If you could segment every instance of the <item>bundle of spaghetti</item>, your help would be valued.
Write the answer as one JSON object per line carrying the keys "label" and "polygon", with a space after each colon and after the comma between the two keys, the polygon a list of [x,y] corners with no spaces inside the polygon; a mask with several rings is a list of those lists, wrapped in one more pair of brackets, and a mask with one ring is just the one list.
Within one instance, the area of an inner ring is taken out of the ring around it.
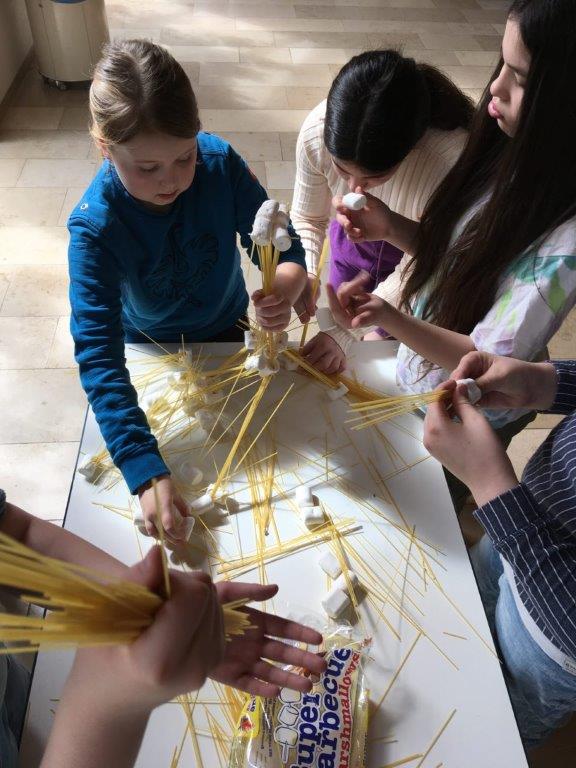
{"label": "bundle of spaghetti", "polygon": [[259,566],[262,561],[266,563],[275,561],[307,548],[332,540],[335,530],[342,536],[348,536],[360,530],[362,526],[355,519],[347,518],[322,525],[309,532],[266,548],[264,552],[257,551],[221,563],[218,567],[218,573],[222,574],[238,576]]}
{"label": "bundle of spaghetti", "polygon": [[338,373],[334,378],[337,383],[345,385],[349,392],[349,396],[356,398],[364,402],[372,402],[389,396],[387,394],[380,392],[360,383],[355,379]]}
{"label": "bundle of spaghetti", "polygon": [[311,364],[297,351],[295,349],[287,348],[282,353],[298,364],[298,366],[322,383],[332,389],[338,389],[339,383],[335,377],[331,377],[319,371]]}
{"label": "bundle of spaghetti", "polygon": [[351,411],[359,415],[346,421],[353,424],[352,429],[362,429],[393,418],[410,413],[429,404],[446,398],[449,394],[446,390],[436,390],[426,393],[419,393],[387,397],[372,401],[355,403],[351,405]]}
{"label": "bundle of spaghetti", "polygon": [[[68,563],[42,555],[0,532],[0,584],[13,590],[26,602],[49,610],[44,617],[0,613],[0,642],[9,643],[12,647],[0,649],[0,653],[21,652],[35,652],[40,649],[122,644],[131,642],[152,623],[155,615],[163,603],[162,598],[141,585],[112,577],[76,564]],[[226,636],[241,634],[250,627],[249,616],[240,609],[247,601],[234,601],[223,606]]]}

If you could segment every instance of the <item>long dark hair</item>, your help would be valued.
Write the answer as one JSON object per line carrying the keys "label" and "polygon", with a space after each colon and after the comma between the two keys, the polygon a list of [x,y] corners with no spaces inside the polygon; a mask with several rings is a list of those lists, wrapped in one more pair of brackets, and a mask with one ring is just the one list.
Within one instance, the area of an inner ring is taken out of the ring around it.
{"label": "long dark hair", "polygon": [[[424,317],[439,326],[466,334],[484,317],[493,304],[502,276],[518,257],[535,258],[526,249],[539,243],[557,227],[576,214],[576,91],[573,80],[576,69],[576,5],[574,0],[515,0],[510,9],[510,18],[518,23],[524,44],[532,56],[515,137],[509,139],[486,112],[491,96],[488,86],[477,109],[466,147],[458,161],[435,192],[424,212],[410,274],[402,294],[402,310],[410,312],[412,302],[425,286]],[[484,196],[489,200],[471,220],[454,244],[449,243],[460,217]],[[496,78],[502,65],[502,59],[490,82]]]}
{"label": "long dark hair", "polygon": [[426,64],[419,64],[394,50],[372,50],[353,57],[339,72],[332,84],[327,99],[324,132],[324,143],[329,153],[337,159],[352,162],[360,168],[376,173],[386,172],[402,161],[429,128],[448,130],[468,128],[474,112],[473,103],[448,78],[435,68]]}

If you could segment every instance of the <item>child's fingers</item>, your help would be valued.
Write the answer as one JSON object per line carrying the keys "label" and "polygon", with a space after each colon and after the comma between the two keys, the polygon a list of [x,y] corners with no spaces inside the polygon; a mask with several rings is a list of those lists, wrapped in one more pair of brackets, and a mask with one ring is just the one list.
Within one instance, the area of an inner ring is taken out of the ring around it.
{"label": "child's fingers", "polygon": [[266,635],[287,640],[292,640],[302,642],[313,645],[320,645],[323,639],[321,634],[315,630],[298,622],[258,611],[253,612],[257,614],[259,613],[264,622],[264,630]]}
{"label": "child's fingers", "polygon": [[[433,427],[442,423],[451,422],[453,417],[448,412],[447,407],[451,402],[451,398],[446,398],[428,404],[425,421],[428,426]],[[438,387],[438,389],[446,390],[454,394],[456,387],[455,381],[449,380]]]}
{"label": "child's fingers", "polygon": [[273,597],[277,594],[279,587],[275,584],[263,585],[255,583],[233,582],[229,582],[223,581],[216,584],[220,602],[230,602],[240,599],[245,599],[257,601],[265,601]]}
{"label": "child's fingers", "polygon": [[375,310],[371,309],[362,312],[354,317],[351,322],[351,327],[356,328],[369,325],[374,325],[376,322],[375,314]]}
{"label": "child's fingers", "polygon": [[262,295],[258,300],[258,308],[261,309],[273,307],[283,304],[286,301],[284,297],[275,295],[276,294],[270,294],[266,296]]}
{"label": "child's fingers", "polygon": [[299,668],[304,668],[314,674],[322,673],[326,667],[326,662],[324,657],[273,639],[265,638],[262,648],[261,656],[266,659]]}
{"label": "child's fingers", "polygon": [[311,690],[312,684],[309,679],[301,675],[295,674],[272,665],[262,660],[257,662],[253,666],[252,671],[255,677],[266,682],[279,686],[281,688],[289,688],[296,691],[307,692]]}

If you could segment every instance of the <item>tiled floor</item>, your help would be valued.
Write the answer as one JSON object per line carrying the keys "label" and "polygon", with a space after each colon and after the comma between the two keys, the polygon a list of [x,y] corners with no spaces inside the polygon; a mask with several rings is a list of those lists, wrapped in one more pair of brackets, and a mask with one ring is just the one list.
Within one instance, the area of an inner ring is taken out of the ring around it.
{"label": "tiled floor", "polygon": [[[147,37],[165,44],[184,65],[199,97],[204,127],[227,138],[247,159],[272,196],[289,201],[294,177],[294,149],[298,129],[309,110],[325,97],[330,82],[342,64],[357,51],[373,47],[401,46],[407,54],[441,67],[475,99],[481,94],[498,54],[508,0],[232,0],[223,3],[200,0],[109,0],[106,7],[113,37]],[[67,325],[66,218],[96,168],[98,158],[87,133],[86,92],[60,92],[46,87],[32,69],[19,85],[0,122],[0,414],[0,463],[3,482],[12,499],[45,518],[59,520],[64,510],[86,403],[76,375]],[[518,470],[547,433],[554,420],[542,417],[513,441],[512,454]],[[551,344],[552,355],[574,357],[576,315],[571,316]],[[553,762],[547,752],[538,766],[573,766],[566,748],[555,753]]]}

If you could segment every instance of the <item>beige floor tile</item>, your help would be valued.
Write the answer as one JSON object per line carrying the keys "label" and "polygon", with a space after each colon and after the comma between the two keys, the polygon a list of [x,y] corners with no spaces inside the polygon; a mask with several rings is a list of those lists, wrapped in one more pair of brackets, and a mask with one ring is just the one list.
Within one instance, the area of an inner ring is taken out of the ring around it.
{"label": "beige floor tile", "polygon": [[[195,87],[199,84],[200,66],[201,66],[199,62],[181,62],[181,66],[188,76],[193,86]],[[226,66],[232,66],[231,64]]]}
{"label": "beige floor tile", "polygon": [[122,27],[115,27],[109,26],[109,31],[111,40],[118,40],[139,38],[148,40],[159,43],[161,36],[161,30],[158,28],[138,29]]}
{"label": "beige floor tile", "polygon": [[402,32],[390,33],[383,32],[378,34],[368,34],[369,48],[398,48],[414,50],[423,48],[423,44],[421,39],[417,33]]}
{"label": "beige floor tile", "polygon": [[[322,87],[301,87],[287,88],[287,96],[288,106],[292,109],[305,109],[310,110],[316,106],[327,97],[329,86]],[[340,68],[340,65],[330,65],[337,71],[333,72],[331,68],[331,75],[333,78]]]}
{"label": "beige floor tile", "polygon": [[475,35],[475,38],[479,45],[482,50],[486,51],[501,52],[501,44],[502,40],[501,36],[497,35],[492,36],[488,35]]}
{"label": "beige floor tile", "polygon": [[353,48],[366,49],[370,47],[368,35],[364,34],[344,32],[301,31],[303,32],[274,32],[275,45],[281,47],[298,48],[331,48],[336,47],[345,48],[349,47]]}
{"label": "beige floor tile", "polygon": [[71,368],[76,369],[77,365],[74,356],[74,343],[70,331],[70,319],[68,315],[58,318],[57,325],[51,348],[50,348],[46,365],[47,368]]}
{"label": "beige floor tile", "polygon": [[461,90],[472,99],[476,105],[481,99],[483,94],[483,89],[467,89],[465,88]]}
{"label": "beige floor tile", "polygon": [[11,187],[15,186],[21,173],[25,161],[21,159],[0,159],[0,187]]}
{"label": "beige floor tile", "polygon": [[492,26],[498,35],[503,36],[505,31],[506,25],[507,24],[501,24],[495,23],[497,24],[492,24]]}
{"label": "beige floor tile", "polygon": [[224,132],[219,134],[224,139],[230,143],[234,148],[245,160],[250,161],[279,160],[283,159],[279,133],[246,133]]}
{"label": "beige floor tile", "polygon": [[91,123],[89,108],[85,106],[83,107],[65,107],[62,118],[59,125],[60,130],[88,131]]}
{"label": "beige floor tile", "polygon": [[[236,21],[236,29],[241,31],[245,30],[250,31],[266,31],[279,32],[283,31],[300,32],[308,32],[312,31],[323,32],[330,32],[328,31],[340,32],[344,31],[342,21],[337,19],[307,19],[303,18],[285,19],[267,19],[258,18],[242,19],[238,18]],[[351,26],[347,23],[347,27]],[[356,31],[352,29],[349,31]]]}
{"label": "beige floor tile", "polygon": [[549,433],[550,429],[525,429],[513,438],[508,450],[509,455],[517,475],[520,478],[528,461],[546,438]]}
{"label": "beige floor tile", "polygon": [[286,204],[290,206],[292,202],[293,194],[293,189],[276,189],[270,188],[267,190],[270,198]]}
{"label": "beige floor tile", "polygon": [[456,9],[471,8],[477,9],[480,7],[477,0],[434,0],[434,5],[439,8],[458,8]]}
{"label": "beige floor tile", "polygon": [[476,22],[450,22],[445,25],[448,33],[460,35],[483,35],[495,37],[502,37],[495,29],[493,24]]}
{"label": "beige floor tile", "polygon": [[257,48],[251,47],[242,47],[240,50],[240,63],[245,64],[261,63],[288,64],[293,64],[289,48],[275,47],[261,47]]}
{"label": "beige floor tile", "polygon": [[296,15],[300,18],[313,18],[340,19],[344,20],[353,19],[384,21],[398,21],[463,22],[468,21],[458,9],[434,9],[380,7],[374,6],[370,7],[340,6],[332,8],[323,6],[296,6]]}
{"label": "beige floor tile", "polygon": [[227,78],[231,84],[239,83],[243,85],[258,86],[306,86],[310,85],[319,86],[330,86],[332,78],[327,65],[296,65],[286,66],[271,64],[222,64],[215,63],[200,65],[200,86],[218,86]]}
{"label": "beige floor tile", "polygon": [[535,420],[528,425],[527,429],[551,429],[555,426],[561,421],[563,417],[559,415],[547,414],[538,414]]}
{"label": "beige floor tile", "polygon": [[12,106],[25,107],[47,107],[70,106],[80,106],[86,104],[88,100],[88,90],[85,86],[71,88],[65,91],[61,91],[55,87],[46,84],[39,73],[34,69],[30,69],[24,76],[21,83],[16,89],[11,101]]}
{"label": "beige floor tile", "polygon": [[[214,17],[196,17],[194,18],[186,16],[185,18],[181,18],[179,22],[162,22],[157,25],[161,30],[161,40],[165,42],[178,42],[174,39],[171,40],[167,39],[173,33],[179,31],[191,30],[196,34],[202,34],[206,42],[205,44],[217,45],[216,39],[212,39],[212,32],[217,28],[217,34],[228,33],[234,33],[237,29],[236,19],[231,18],[219,17],[216,24]],[[182,44],[202,44],[196,42],[186,41]],[[255,26],[254,29],[259,32],[259,27]],[[262,31],[266,31],[265,27]]]}
{"label": "beige floor tile", "polygon": [[445,71],[458,86],[462,88],[484,88],[488,83],[493,71],[492,67],[455,66],[453,66],[446,66]]}
{"label": "beige floor tile", "polygon": [[14,225],[51,226],[56,225],[65,195],[65,189],[53,188],[46,189],[36,188],[32,195],[28,189],[13,188],[11,189],[0,189],[0,221],[4,225]]}
{"label": "beige floor tile", "polygon": [[206,46],[184,45],[168,45],[167,47],[174,57],[181,62],[197,62],[201,63],[206,62],[235,63],[239,63],[239,53],[237,48],[226,46]]}
{"label": "beige floor tile", "polygon": [[4,268],[4,274],[8,276],[10,284],[3,303],[0,315],[6,317],[24,317],[28,316],[47,317],[61,316],[69,313],[68,288],[68,273],[66,265],[35,265]]}
{"label": "beige floor tile", "polygon": [[246,86],[227,83],[219,86],[198,86],[194,88],[201,113],[201,118],[204,123],[205,110],[210,109],[245,110],[260,109],[288,109],[289,105],[285,87],[277,86]]}
{"label": "beige floor tile", "polygon": [[50,442],[48,443],[0,444],[0,462],[3,468],[3,486],[10,501],[30,513],[45,520],[61,520],[65,513],[68,495],[73,476],[74,468],[79,446],[77,442]]}
{"label": "beige floor tile", "polygon": [[232,30],[212,29],[209,35],[195,25],[191,26],[182,25],[174,28],[166,28],[161,31],[160,39],[163,44],[200,46],[205,45],[243,47],[269,47],[274,45],[274,33],[270,31],[252,30]]}
{"label": "beige floor tile", "polygon": [[355,55],[361,52],[361,49],[317,48],[290,48],[293,63],[298,64],[338,64],[342,65],[346,63]]}
{"label": "beige floor tile", "polygon": [[235,3],[230,5],[230,13],[237,18],[250,18],[254,17],[263,18],[293,18],[297,15],[294,5],[290,4],[271,4],[273,5],[263,4],[258,5],[251,3]]}
{"label": "beige floor tile", "polygon": [[249,163],[249,167],[252,172],[258,179],[263,187],[266,189],[268,185],[267,180],[267,171],[265,162],[261,161],[252,161]]}
{"label": "beige floor tile", "polygon": [[67,189],[66,194],[61,211],[60,212],[58,224],[62,227],[66,227],[70,215],[84,193],[87,185],[80,187],[71,187]]}
{"label": "beige floor tile", "polygon": [[294,188],[296,166],[294,161],[269,161],[265,163],[268,181],[269,185],[274,188],[283,189]]}
{"label": "beige floor tile", "polygon": [[290,160],[294,161],[296,156],[296,146],[298,135],[297,133],[280,133],[279,135],[282,153],[282,159],[286,161]]}
{"label": "beige floor tile", "polygon": [[417,61],[427,63],[437,67],[453,66],[457,66],[461,63],[452,50],[428,50],[424,49],[408,50],[407,49],[403,51],[404,55],[412,57]]}
{"label": "beige floor tile", "polygon": [[455,54],[460,64],[465,65],[488,67],[495,67],[499,60],[499,56],[498,52],[492,51],[455,51]]}
{"label": "beige floor tile", "polygon": [[560,329],[552,339],[549,345],[550,355],[552,358],[565,359],[572,359],[576,358],[576,310],[572,310],[564,322]]}
{"label": "beige floor tile", "polygon": [[26,160],[17,184],[17,188],[54,187],[86,187],[92,179],[98,167],[96,163],[88,160],[48,159],[32,159]]}
{"label": "beige floor tile", "polygon": [[46,366],[58,322],[56,318],[46,317],[0,317],[0,369],[19,369],[42,368]]}
{"label": "beige floor tile", "polygon": [[7,274],[3,272],[0,266],[0,310],[1,310],[3,303],[5,297],[9,287],[10,281]]}
{"label": "beige floor tile", "polygon": [[63,111],[63,107],[44,107],[12,106],[7,109],[0,125],[2,129],[9,130],[26,129],[35,130],[56,129],[58,126],[62,117]]}
{"label": "beige floor tile", "polygon": [[77,372],[72,370],[42,369],[33,370],[5,371],[0,378],[0,411],[3,415],[2,420],[2,439],[4,443],[59,442],[78,441],[81,435],[86,405],[86,398],[80,386]]}
{"label": "beige floor tile", "polygon": [[298,131],[307,115],[308,110],[262,110],[258,109],[248,110],[205,109],[202,113],[203,124],[206,130],[218,133],[219,131],[252,132],[262,130],[266,132],[277,131]]}
{"label": "beige floor tile", "polygon": [[0,265],[47,264],[63,264],[67,263],[68,232],[64,227],[50,226],[0,226]]}
{"label": "beige floor tile", "polygon": [[505,23],[507,15],[506,9],[499,10],[471,9],[463,8],[462,13],[468,22],[475,23]]}
{"label": "beige floor tile", "polygon": [[469,35],[433,34],[424,33],[420,33],[420,37],[425,48],[432,50],[438,50],[442,51],[455,49],[460,50],[480,50],[481,46],[473,36]]}
{"label": "beige floor tile", "polygon": [[37,131],[36,130],[12,130],[0,131],[0,158],[35,159],[59,158],[74,159],[87,158],[92,143],[87,131],[65,131],[59,130]]}

